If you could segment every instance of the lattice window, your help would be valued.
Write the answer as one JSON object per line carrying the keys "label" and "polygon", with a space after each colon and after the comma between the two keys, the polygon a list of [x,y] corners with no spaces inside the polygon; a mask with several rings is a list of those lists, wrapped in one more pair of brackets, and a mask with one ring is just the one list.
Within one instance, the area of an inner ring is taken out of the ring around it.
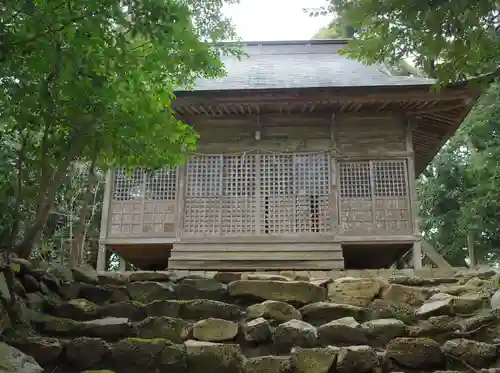
{"label": "lattice window", "polygon": [[331,228],[330,221],[329,200],[330,186],[328,155],[324,153],[320,154],[298,154],[294,156],[294,175],[295,213],[295,232],[328,232]]}
{"label": "lattice window", "polygon": [[177,174],[177,168],[164,168],[151,172],[145,172],[145,198],[151,200],[175,200],[176,196]]}
{"label": "lattice window", "polygon": [[226,196],[243,196],[241,197],[255,196],[256,192],[256,164],[255,155],[242,155],[240,156],[225,156],[223,162],[223,195]]}
{"label": "lattice window", "polygon": [[142,169],[135,169],[128,173],[125,169],[121,168],[116,170],[114,177],[112,199],[117,201],[132,200],[142,198],[144,194],[144,173]]}
{"label": "lattice window", "polygon": [[192,156],[187,166],[187,174],[186,197],[211,198],[221,197],[222,191],[222,184],[223,156]]}
{"label": "lattice window", "polygon": [[371,181],[370,162],[341,162],[339,165],[340,187],[340,198],[368,198],[372,196]]}
{"label": "lattice window", "polygon": [[261,221],[260,231],[264,234],[275,234],[291,232],[295,232],[294,211],[295,205],[293,193],[293,182],[294,176],[293,159],[293,155],[267,154],[260,154],[260,191]]}
{"label": "lattice window", "polygon": [[[332,229],[330,205],[330,174],[327,154],[273,154],[265,153],[215,157],[200,156],[194,157],[188,170],[186,191],[184,225],[184,233],[197,235],[230,234],[282,234],[302,232],[326,232]],[[201,181],[205,182],[205,186],[193,185]]]}
{"label": "lattice window", "polygon": [[323,154],[299,154],[294,156],[294,178],[293,182],[295,194],[298,195],[325,195],[329,193],[329,167],[327,154],[321,153]]}
{"label": "lattice window", "polygon": [[260,190],[262,196],[277,195],[293,195],[294,169],[293,155],[269,154],[260,154]]}
{"label": "lattice window", "polygon": [[223,183],[223,196],[221,202],[221,234],[255,234],[256,228],[256,158],[255,154],[247,154],[238,156],[224,156]]}
{"label": "lattice window", "polygon": [[406,179],[406,165],[405,161],[399,160],[388,160],[386,161],[380,161],[374,162],[373,167],[375,194],[378,197],[405,197],[408,195],[408,191]]}

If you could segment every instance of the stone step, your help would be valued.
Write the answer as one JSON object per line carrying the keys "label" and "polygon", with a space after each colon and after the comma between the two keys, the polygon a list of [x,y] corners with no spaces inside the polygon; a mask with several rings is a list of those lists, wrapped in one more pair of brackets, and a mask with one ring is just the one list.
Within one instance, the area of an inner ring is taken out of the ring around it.
{"label": "stone step", "polygon": [[54,316],[58,317],[69,318],[79,321],[88,321],[98,318],[111,317],[126,318],[132,321],[140,321],[149,316],[162,316],[177,317],[188,320],[198,320],[210,317],[215,317],[230,320],[238,320],[242,318],[244,313],[244,308],[237,305],[227,303],[208,299],[186,300],[158,300],[145,304],[134,301],[123,301],[102,305],[98,305],[85,299],[74,299],[66,302],[61,302],[48,307],[47,311]]}
{"label": "stone step", "polygon": [[343,372],[347,373],[412,371],[431,372],[460,371],[460,364],[466,364],[471,372],[498,372],[486,369],[496,360],[498,352],[495,346],[461,339],[447,342],[441,346],[436,342],[426,338],[396,338],[391,340],[383,350],[364,345],[347,346],[301,347],[292,347],[284,354],[271,354],[251,357],[246,356],[241,346],[235,343],[219,343],[191,340],[176,344],[165,338],[125,338],[112,343],[99,338],[80,337],[69,340],[60,340],[53,338],[30,337],[17,341],[11,341],[10,346],[0,343],[0,351],[8,352],[19,359],[21,352],[15,353],[15,349],[34,357],[46,370],[56,368],[65,372],[77,372],[85,370],[108,370],[118,373],[152,372],[197,373],[206,372],[207,368],[214,371],[232,373],[316,373]]}

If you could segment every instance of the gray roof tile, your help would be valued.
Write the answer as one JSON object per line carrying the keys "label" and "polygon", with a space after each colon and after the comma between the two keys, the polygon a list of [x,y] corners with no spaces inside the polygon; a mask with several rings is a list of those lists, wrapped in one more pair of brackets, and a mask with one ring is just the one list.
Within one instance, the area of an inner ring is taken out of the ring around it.
{"label": "gray roof tile", "polygon": [[436,82],[432,79],[391,75],[383,65],[377,64],[368,66],[339,54],[339,50],[346,47],[346,41],[328,40],[316,41],[272,42],[257,42],[247,43],[243,50],[249,55],[241,60],[226,56],[221,57],[228,75],[220,79],[197,79],[194,90],[201,91],[264,89],[338,87],[402,86],[407,85],[431,85]]}

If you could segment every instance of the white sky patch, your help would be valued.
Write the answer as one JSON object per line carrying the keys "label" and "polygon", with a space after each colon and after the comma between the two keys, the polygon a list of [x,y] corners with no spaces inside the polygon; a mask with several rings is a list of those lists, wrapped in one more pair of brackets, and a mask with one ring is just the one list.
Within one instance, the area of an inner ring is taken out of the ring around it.
{"label": "white sky patch", "polygon": [[234,24],[238,35],[243,41],[265,41],[288,40],[308,40],[322,27],[326,26],[331,19],[331,16],[325,16],[311,17],[303,11],[303,8],[313,8],[323,6],[328,3],[324,0],[240,0],[240,4],[226,6],[225,14],[232,18]]}

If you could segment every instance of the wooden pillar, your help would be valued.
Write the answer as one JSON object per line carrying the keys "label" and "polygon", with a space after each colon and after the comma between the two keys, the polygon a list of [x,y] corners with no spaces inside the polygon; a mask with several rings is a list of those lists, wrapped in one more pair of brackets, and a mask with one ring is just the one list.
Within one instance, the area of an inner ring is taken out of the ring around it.
{"label": "wooden pillar", "polygon": [[104,243],[100,242],[98,246],[98,250],[97,261],[96,269],[98,272],[102,272],[106,270],[107,265],[106,261],[107,263],[106,247]]}
{"label": "wooden pillar", "polygon": [[422,269],[422,257],[421,236],[419,218],[419,211],[418,198],[416,188],[415,158],[412,140],[412,126],[409,120],[407,121],[406,134],[406,145],[407,151],[411,153],[407,158],[408,174],[408,184],[410,196],[410,209],[412,216],[412,228],[415,239],[413,246],[413,265],[414,269]]}
{"label": "wooden pillar", "polygon": [[127,263],[126,262],[124,258],[120,256],[119,259],[119,266],[118,270],[121,272],[125,272],[126,270]]}
{"label": "wooden pillar", "polygon": [[180,240],[183,232],[184,226],[184,207],[186,191],[186,180],[188,159],[187,163],[177,167],[176,193],[176,206],[175,229],[175,239],[177,243]]}
{"label": "wooden pillar", "polygon": [[99,242],[98,249],[97,262],[96,271],[105,271],[107,266],[106,259],[106,247],[105,242],[107,235],[109,224],[109,212],[111,199],[112,187],[113,178],[111,170],[107,170],[106,177],[105,186],[103,200],[101,221]]}
{"label": "wooden pillar", "polygon": [[474,246],[474,241],[472,232],[468,232],[467,237],[467,242],[469,261],[469,266],[470,268],[474,268],[476,265],[475,253]]}

